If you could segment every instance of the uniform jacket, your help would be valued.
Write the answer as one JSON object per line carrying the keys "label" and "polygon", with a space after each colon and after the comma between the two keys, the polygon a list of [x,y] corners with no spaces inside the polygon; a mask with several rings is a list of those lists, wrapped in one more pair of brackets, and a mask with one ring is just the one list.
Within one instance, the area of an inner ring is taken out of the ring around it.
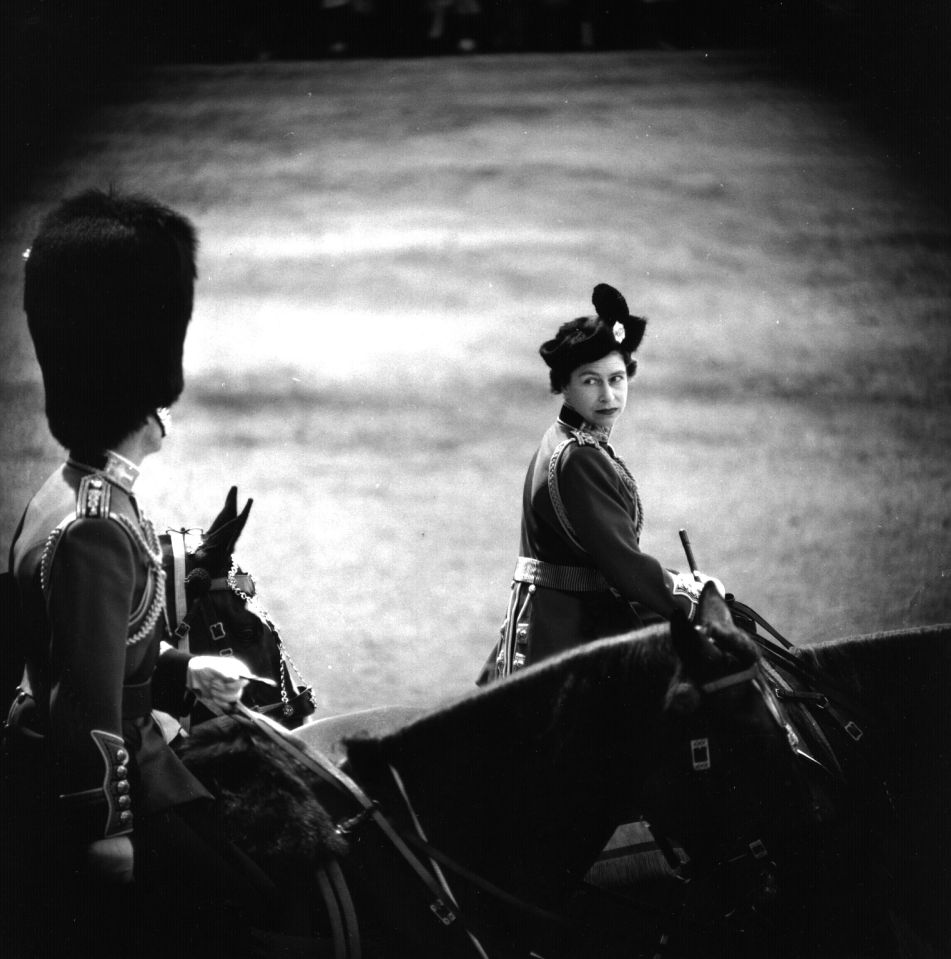
{"label": "uniform jacket", "polygon": [[11,554],[26,621],[28,649],[24,685],[30,695],[18,695],[21,712],[16,721],[46,736],[49,788],[55,814],[72,839],[80,843],[132,832],[135,815],[146,815],[199,798],[211,798],[168,747],[151,715],[152,707],[182,716],[192,702],[185,686],[188,655],[159,645],[165,634],[164,585],[160,551],[150,522],[141,515],[129,483],[71,461],[51,476],[29,504]]}
{"label": "uniform jacket", "polygon": [[[561,567],[583,568],[602,574],[605,588],[580,592],[515,582],[505,627],[517,629],[520,656],[515,667],[527,665],[583,643],[628,631],[670,615],[673,607],[667,576],[658,562],[638,548],[644,514],[634,478],[608,442],[607,432],[586,422],[573,410],[563,405],[558,419],[546,432],[528,468],[524,486],[520,548],[520,556]],[[491,660],[479,681],[488,681],[493,664]]]}

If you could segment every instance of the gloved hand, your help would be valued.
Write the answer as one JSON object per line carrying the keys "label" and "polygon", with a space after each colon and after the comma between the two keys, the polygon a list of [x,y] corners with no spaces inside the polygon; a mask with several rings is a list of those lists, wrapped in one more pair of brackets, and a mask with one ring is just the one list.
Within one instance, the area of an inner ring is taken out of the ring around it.
{"label": "gloved hand", "polygon": [[721,597],[725,597],[726,593],[723,584],[718,578],[712,577],[697,570],[696,578],[692,572],[675,572],[671,571],[673,582],[671,590],[675,597],[681,596],[686,598],[690,604],[688,619],[692,621],[695,614],[701,591],[707,582],[712,582]]}
{"label": "gloved hand", "polygon": [[210,701],[222,708],[226,708],[240,699],[248,680],[242,677],[249,675],[249,669],[241,660],[231,656],[197,655],[188,662],[186,684],[202,698]]}
{"label": "gloved hand", "polygon": [[90,874],[95,878],[108,883],[123,884],[132,883],[133,877],[134,856],[132,842],[129,836],[117,836],[94,841],[87,847],[86,864]]}

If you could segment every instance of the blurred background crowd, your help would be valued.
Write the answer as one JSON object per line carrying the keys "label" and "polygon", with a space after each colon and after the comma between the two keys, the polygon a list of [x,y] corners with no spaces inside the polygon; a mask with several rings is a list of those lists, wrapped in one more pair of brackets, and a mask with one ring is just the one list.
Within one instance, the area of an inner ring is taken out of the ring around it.
{"label": "blurred background crowd", "polygon": [[54,47],[83,41],[112,48],[104,53],[160,62],[213,62],[261,59],[310,59],[331,56],[400,56],[454,53],[626,49],[669,47],[760,45],[813,33],[822,20],[824,30],[838,26],[853,32],[874,21],[877,6],[901,19],[908,3],[881,4],[879,0],[227,0],[160,0],[147,4],[114,0],[90,0],[81,4],[52,0],[6,0],[4,11],[22,40],[38,49],[45,42]]}
{"label": "blurred background crowd", "polygon": [[928,144],[929,156],[941,154],[949,139],[948,90],[951,85],[951,5],[944,0],[151,0],[5,0],[0,6],[2,102],[2,170],[5,196],[20,188],[40,158],[67,132],[66,122],[91,100],[119,96],[130,73],[140,66],[367,57],[403,57],[612,50],[768,49],[785,58],[784,66],[814,76],[823,86],[838,84],[875,102],[875,123],[902,127],[898,137]]}

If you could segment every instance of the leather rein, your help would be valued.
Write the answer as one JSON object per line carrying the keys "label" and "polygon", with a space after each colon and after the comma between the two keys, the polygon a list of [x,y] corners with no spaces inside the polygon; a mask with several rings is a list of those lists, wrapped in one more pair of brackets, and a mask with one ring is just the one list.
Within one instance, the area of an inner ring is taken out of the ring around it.
{"label": "leather rein", "polygon": [[[238,703],[235,711],[250,722],[272,742],[358,806],[355,815],[338,823],[335,831],[345,838],[370,823],[376,826],[426,890],[429,900],[429,911],[458,943],[482,959],[489,959],[489,953],[465,921],[442,867],[474,885],[494,898],[537,919],[564,925],[564,919],[509,893],[456,861],[430,844],[424,833],[402,780],[395,767],[389,765],[388,770],[413,825],[413,831],[399,830],[383,813],[380,808],[346,772],[311,746],[304,752],[300,742],[273,720]],[[320,886],[328,886],[330,895],[324,894],[333,930],[335,959],[362,959],[358,922],[344,874],[335,862]]]}
{"label": "leather rein", "polygon": [[[889,812],[894,814],[894,803],[886,779],[877,773],[874,754],[865,733],[874,725],[869,711],[803,660],[794,646],[753,609],[728,596],[727,601],[741,628],[760,650],[762,658],[750,668],[700,686],[702,693],[714,695],[733,685],[750,682],[783,734],[794,758],[793,768],[803,796],[815,800],[815,772],[819,772],[828,780],[847,787],[848,761],[842,750],[832,746],[831,736],[846,746],[849,753],[859,756],[885,798]],[[750,894],[775,894],[775,864],[762,838],[736,835],[728,836],[713,864],[715,871],[747,862],[753,866],[758,885]],[[689,746],[693,771],[711,769],[708,739],[693,739]],[[668,855],[669,864],[679,876],[684,864]],[[656,837],[661,848],[671,848],[665,837]],[[765,637],[756,634],[757,624],[770,635]],[[813,803],[811,811],[818,817],[818,804]],[[743,628],[743,618],[752,625]]]}

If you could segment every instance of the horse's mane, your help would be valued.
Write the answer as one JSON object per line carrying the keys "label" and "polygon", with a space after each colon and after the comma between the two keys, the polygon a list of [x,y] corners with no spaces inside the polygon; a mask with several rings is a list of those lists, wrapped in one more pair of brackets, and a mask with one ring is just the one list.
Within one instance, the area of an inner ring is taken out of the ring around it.
{"label": "horse's mane", "polygon": [[923,797],[942,795],[942,803],[951,801],[951,752],[947,745],[951,738],[951,713],[946,706],[951,681],[951,625],[945,624],[873,633],[800,647],[801,656],[841,691],[847,692],[846,709],[859,708],[855,716],[861,726],[866,720],[871,721],[876,759],[892,771],[905,790]]}
{"label": "horse's mane", "polygon": [[856,694],[880,701],[894,689],[915,696],[922,696],[931,688],[945,688],[951,680],[951,623],[877,632],[805,645],[798,648],[800,655],[822,673],[849,685]]}
{"label": "horse's mane", "polygon": [[378,736],[364,736],[347,742],[349,756],[355,757],[368,748],[388,754],[401,751],[407,743],[417,744],[429,740],[444,744],[454,730],[486,729],[496,719],[510,731],[528,726],[537,734],[546,734],[553,743],[570,738],[580,718],[579,703],[590,707],[621,692],[635,709],[653,707],[664,698],[677,664],[665,623],[570,650],[429,711],[398,730]]}

